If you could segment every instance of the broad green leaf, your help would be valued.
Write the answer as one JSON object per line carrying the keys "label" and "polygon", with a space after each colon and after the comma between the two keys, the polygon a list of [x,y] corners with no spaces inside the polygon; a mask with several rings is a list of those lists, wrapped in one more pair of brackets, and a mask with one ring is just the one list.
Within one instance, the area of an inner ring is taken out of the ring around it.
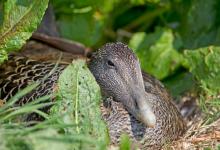
{"label": "broad green leaf", "polygon": [[[66,133],[77,134],[82,134],[89,137],[95,138],[97,141],[97,146],[100,148],[106,145],[108,141],[106,127],[103,121],[101,120],[100,103],[101,98],[100,89],[93,76],[90,72],[86,66],[85,61],[79,60],[74,62],[67,67],[61,75],[58,82],[58,89],[59,100],[57,105],[52,108],[52,114],[60,116],[58,121],[67,124],[74,124],[74,126],[66,129]],[[80,147],[88,148],[88,145],[84,145],[79,143],[79,145],[76,145],[76,149]]]}
{"label": "broad green leaf", "polygon": [[196,78],[201,85],[201,86],[204,90],[210,94],[215,94],[220,92],[220,83],[219,85],[220,77],[220,47],[209,46],[209,47],[200,48],[196,50],[192,51],[193,50],[186,50],[184,54],[185,57],[187,61],[187,66],[189,67],[190,71]]}
{"label": "broad green leaf", "polygon": [[[182,38],[184,43],[184,47],[188,48],[189,49],[193,49],[201,47],[211,45],[209,44],[214,44],[219,45],[220,41],[220,27],[219,29],[220,24],[219,17],[220,1],[218,0],[209,0],[211,1],[203,0],[192,0],[191,3],[189,10],[185,10],[186,17],[187,18],[183,20],[180,27],[181,31]],[[183,15],[180,17],[184,18],[185,16]]]}
{"label": "broad green leaf", "polygon": [[92,15],[91,12],[89,12],[85,14],[74,14],[69,16],[65,15],[60,16],[58,22],[59,27],[60,25],[60,32],[63,37],[76,41],[80,42],[88,46],[94,46],[100,39],[102,35],[102,28],[103,24],[101,19],[100,21],[100,18],[95,18],[94,16],[95,14],[96,16],[95,11]]}
{"label": "broad green leaf", "polygon": [[178,72],[168,78],[166,78],[163,82],[164,84],[171,93],[173,97],[177,98],[183,94],[188,91],[192,91],[193,88],[196,87],[195,81],[192,75],[192,74],[187,71],[188,72]]}
{"label": "broad green leaf", "polygon": [[[0,28],[0,54],[4,52],[8,52],[14,50],[20,49],[23,44],[25,44],[26,40],[29,39],[32,34],[36,29],[42,18],[45,11],[47,7],[48,3],[49,0],[31,0],[33,1],[27,0],[8,0],[4,3],[3,16],[3,22],[1,27]],[[2,61],[4,57],[0,57],[0,61],[1,59]]]}
{"label": "broad green leaf", "polygon": [[57,22],[60,30],[61,35],[66,38],[80,42],[86,45],[87,46],[93,46],[101,39],[103,31],[104,19],[102,12],[100,12],[98,8],[101,8],[104,2],[100,0],[90,1],[83,1],[79,0],[73,1],[54,0],[53,2],[57,18]]}
{"label": "broad green leaf", "polygon": [[182,58],[181,56],[175,48],[174,45],[174,37],[171,30],[167,29],[158,28],[155,32],[151,34],[147,34],[143,32],[138,33],[134,34],[129,43],[129,45],[134,51],[137,54],[140,61],[143,70],[150,73],[157,77],[157,78],[162,79],[168,76],[174,72],[180,65]]}

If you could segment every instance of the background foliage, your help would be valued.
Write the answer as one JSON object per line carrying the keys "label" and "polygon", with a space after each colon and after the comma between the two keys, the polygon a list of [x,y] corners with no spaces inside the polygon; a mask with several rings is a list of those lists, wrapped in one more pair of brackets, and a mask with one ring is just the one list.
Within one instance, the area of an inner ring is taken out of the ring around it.
{"label": "background foliage", "polygon": [[[198,55],[194,58],[192,54],[200,53],[208,55],[205,51],[210,45],[215,59],[219,59],[220,28],[220,2],[217,0],[208,1],[204,0],[110,0],[106,1],[98,0],[87,0],[83,1],[79,0],[50,0],[51,4],[55,11],[57,26],[62,37],[83,43],[87,46],[95,49],[107,42],[121,41],[126,43],[133,49],[140,59],[143,70],[155,76],[164,82],[171,91],[174,96],[182,93],[187,90],[192,89],[195,84],[194,79],[196,79],[201,87],[210,93],[219,93],[219,88],[216,84],[219,78],[218,74],[219,70],[217,64],[218,60],[214,61],[207,61],[203,55]],[[13,50],[19,49],[31,35],[39,23],[47,6],[48,0],[41,1],[17,0],[5,0],[0,3],[0,63],[7,58],[7,53]],[[204,71],[195,69],[203,65],[204,61],[208,67],[206,73],[210,74],[209,80],[204,80]],[[172,88],[178,84],[178,88]],[[188,52],[183,53],[187,49]],[[208,81],[213,80],[213,82]]]}
{"label": "background foliage", "polygon": [[[57,25],[62,36],[82,43],[90,47],[97,48],[106,42],[117,41],[121,41],[127,43],[135,52],[138,56],[141,62],[143,70],[155,76],[164,82],[175,96],[193,88],[196,84],[194,79],[196,79],[198,84],[205,90],[212,94],[220,92],[217,83],[219,83],[219,71],[218,66],[220,38],[220,2],[216,0],[209,1],[203,0],[118,0],[105,1],[97,0],[91,1],[89,0],[85,1],[75,0],[77,1],[63,0],[52,0],[52,4],[56,13]],[[212,54],[206,53],[207,49],[212,49]],[[178,85],[178,88],[172,88]],[[203,68],[204,63],[207,65]],[[211,61],[212,58],[216,60]],[[203,77],[207,75],[209,77]],[[203,55],[198,55],[202,53]],[[212,80],[215,82],[210,82]]]}

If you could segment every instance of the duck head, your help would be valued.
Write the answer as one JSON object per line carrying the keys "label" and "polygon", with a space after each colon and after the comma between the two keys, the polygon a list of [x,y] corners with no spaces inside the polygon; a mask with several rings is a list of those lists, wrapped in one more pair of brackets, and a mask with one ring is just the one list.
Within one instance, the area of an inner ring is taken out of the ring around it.
{"label": "duck head", "polygon": [[145,91],[143,79],[139,62],[137,58],[130,48],[126,45],[122,43],[108,43],[92,55],[91,60],[89,64],[89,69],[93,74],[101,88],[102,94],[106,96],[111,97],[116,101],[118,101],[122,103],[129,113],[133,115],[137,119],[143,123],[148,127],[154,127],[156,123],[156,119],[155,115],[152,110],[152,108],[145,94]]}

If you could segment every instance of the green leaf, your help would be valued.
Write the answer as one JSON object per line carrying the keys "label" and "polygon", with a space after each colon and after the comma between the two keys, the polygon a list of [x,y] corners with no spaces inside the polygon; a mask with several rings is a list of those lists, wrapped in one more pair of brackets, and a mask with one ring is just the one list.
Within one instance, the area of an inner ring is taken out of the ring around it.
{"label": "green leaf", "polygon": [[69,16],[64,15],[60,16],[59,20],[58,21],[58,25],[59,25],[61,30],[60,31],[61,35],[66,38],[80,42],[86,45],[87,46],[92,46],[96,44],[101,38],[102,32],[102,28],[103,24],[101,20],[97,19],[96,19],[92,16],[96,14],[86,13],[88,14],[76,14]]}
{"label": "green leaf", "polygon": [[196,87],[196,85],[193,77],[191,73],[187,72],[178,72],[176,73],[170,77],[165,79],[163,82],[166,87],[168,88],[171,93],[173,97],[178,98],[178,96],[180,96],[185,93],[185,92],[190,91],[195,87]]}
{"label": "green leaf", "polygon": [[[0,53],[7,52],[14,50],[20,49],[23,44],[25,44],[26,40],[29,39],[33,32],[36,30],[37,26],[40,22],[47,7],[48,3],[49,0],[7,0],[4,4],[3,22],[1,27],[0,28]],[[5,59],[2,57],[0,57],[0,61],[1,60]]]}
{"label": "green leaf", "polygon": [[120,145],[120,150],[130,150],[131,148],[131,143],[128,135],[126,134],[122,134],[122,136],[120,138],[120,143],[119,147]]}
{"label": "green leaf", "polygon": [[99,0],[91,1],[80,1],[82,0],[71,1],[55,0],[53,2],[57,18],[57,22],[60,30],[61,36],[65,37],[66,38],[80,42],[86,45],[87,46],[93,46],[101,39],[103,31],[104,22],[103,21],[104,17],[102,13],[100,12],[98,8],[102,8],[103,1]]}
{"label": "green leaf", "polygon": [[[74,124],[74,126],[66,129],[66,133],[77,134],[82,134],[89,137],[96,138],[97,142],[97,145],[99,148],[104,146],[108,143],[107,131],[106,127],[103,121],[101,120],[100,103],[101,98],[100,89],[93,76],[87,67],[84,60],[75,61],[64,70],[59,79],[58,84],[59,92],[58,90],[59,99],[58,104],[52,107],[52,114],[60,116],[58,121],[67,124]],[[84,147],[86,150],[86,145],[80,144],[75,146],[77,147]]]}
{"label": "green leaf", "polygon": [[184,12],[181,17],[184,18],[185,13],[187,18],[183,20],[180,27],[181,31],[180,30],[184,44],[184,48],[185,47],[189,49],[193,49],[201,47],[211,45],[209,44],[214,44],[219,45],[220,41],[220,27],[219,29],[220,24],[219,17],[220,1],[218,0],[209,0],[211,1],[203,0],[193,0],[189,8],[189,10]]}
{"label": "green leaf", "polygon": [[151,34],[147,34],[143,32],[138,33],[134,34],[129,43],[129,45],[135,52],[140,60],[141,64],[143,70],[155,76],[160,79],[162,79],[168,76],[174,72],[180,65],[182,58],[182,57],[175,48],[174,45],[174,37],[171,30],[167,29],[158,28],[155,32]]}
{"label": "green leaf", "polygon": [[216,94],[220,92],[220,83],[219,85],[220,77],[220,47],[209,46],[209,47],[200,48],[196,50],[193,51],[187,50],[184,52],[184,55],[187,61],[187,66],[189,67],[190,71],[196,78],[199,82],[201,86],[204,90],[210,94]]}

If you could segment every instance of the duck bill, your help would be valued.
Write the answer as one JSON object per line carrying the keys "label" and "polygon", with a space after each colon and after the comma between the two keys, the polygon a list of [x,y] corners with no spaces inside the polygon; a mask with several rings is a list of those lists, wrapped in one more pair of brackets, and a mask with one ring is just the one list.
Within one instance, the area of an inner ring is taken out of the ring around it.
{"label": "duck bill", "polygon": [[144,90],[138,90],[138,88],[133,92],[132,97],[132,101],[130,106],[126,106],[128,107],[128,111],[130,111],[130,113],[134,115],[134,117],[143,123],[148,127],[152,127],[151,128],[155,127],[156,123],[156,117],[152,109],[152,107],[150,103],[148,102],[146,94]]}

